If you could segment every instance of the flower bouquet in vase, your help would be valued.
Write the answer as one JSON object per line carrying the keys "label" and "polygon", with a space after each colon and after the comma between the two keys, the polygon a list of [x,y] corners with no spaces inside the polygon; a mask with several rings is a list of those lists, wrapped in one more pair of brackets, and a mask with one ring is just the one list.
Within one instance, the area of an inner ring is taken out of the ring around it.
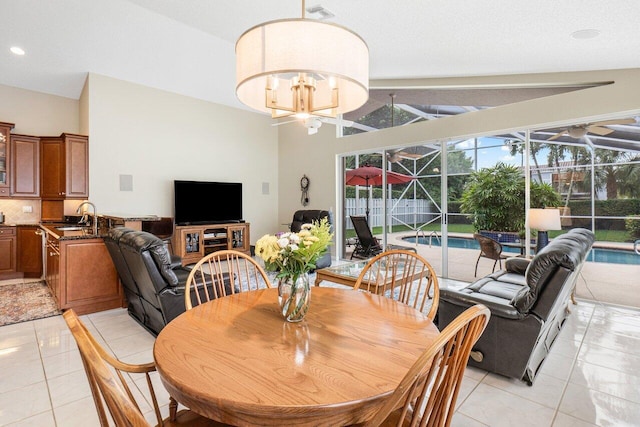
{"label": "flower bouquet in vase", "polygon": [[310,300],[310,286],[308,272],[316,268],[316,262],[327,250],[332,238],[331,228],[327,218],[308,224],[303,224],[299,233],[289,232],[273,235],[265,235],[256,242],[256,254],[265,262],[265,271],[277,271],[279,302],[283,315],[287,321],[294,322],[302,320],[308,311]]}

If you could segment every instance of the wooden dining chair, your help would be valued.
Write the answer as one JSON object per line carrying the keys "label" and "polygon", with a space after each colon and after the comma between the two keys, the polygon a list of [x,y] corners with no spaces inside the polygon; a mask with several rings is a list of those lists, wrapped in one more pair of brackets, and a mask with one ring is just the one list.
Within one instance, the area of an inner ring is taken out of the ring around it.
{"label": "wooden dining chair", "polygon": [[[96,340],[79,318],[72,308],[64,312],[63,316],[77,344],[89,383],[101,426],[106,427],[113,425],[117,427],[123,426],[146,427],[150,425],[146,420],[138,404],[134,398],[130,386],[125,379],[130,374],[143,374],[146,378],[146,383],[150,400],[159,426],[171,427],[176,426],[188,426],[199,427],[214,426],[218,427],[226,425],[203,417],[189,410],[182,410],[176,413],[174,419],[168,418],[162,418],[150,374],[156,370],[154,363],[138,364],[130,364],[122,362],[107,352]],[[107,415],[107,410],[111,416],[112,423]]]}
{"label": "wooden dining chair", "polygon": [[208,254],[196,263],[192,269],[187,279],[185,291],[185,306],[187,310],[204,302],[231,294],[262,288],[270,288],[271,284],[263,268],[250,256],[236,250],[222,250]]}
{"label": "wooden dining chair", "polygon": [[461,314],[443,330],[437,338],[422,354],[409,370],[390,397],[385,402],[373,418],[364,424],[368,427],[379,426],[413,426],[446,427],[450,425],[463,376],[472,348],[485,329],[490,316],[490,310],[485,306],[480,304],[471,307]]}
{"label": "wooden dining chair", "polygon": [[383,252],[370,259],[363,269],[354,285],[355,290],[362,289],[373,293],[382,294],[411,306],[422,312],[428,307],[427,315],[432,321],[436,316],[439,300],[439,288],[438,279],[434,270],[427,260],[418,254],[411,251],[397,249]]}

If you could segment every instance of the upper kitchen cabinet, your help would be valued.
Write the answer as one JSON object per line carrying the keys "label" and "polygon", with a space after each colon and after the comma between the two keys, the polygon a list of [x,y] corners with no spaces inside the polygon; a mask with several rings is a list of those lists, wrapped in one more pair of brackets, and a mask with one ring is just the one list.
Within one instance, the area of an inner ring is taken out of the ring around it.
{"label": "upper kitchen cabinet", "polygon": [[13,128],[15,124],[0,122],[0,197],[10,197],[10,166],[11,160],[10,153],[11,155],[10,142],[10,132]]}
{"label": "upper kitchen cabinet", "polygon": [[40,144],[40,182],[41,198],[50,200],[73,199],[87,199],[89,195],[88,154],[88,137],[86,136],[63,133],[60,137],[40,137]]}
{"label": "upper kitchen cabinet", "polygon": [[39,176],[40,172],[39,161],[40,163],[39,149],[40,138],[31,136],[11,134],[11,176],[10,180],[11,188],[11,196],[18,198],[38,198],[40,195],[40,181]]}

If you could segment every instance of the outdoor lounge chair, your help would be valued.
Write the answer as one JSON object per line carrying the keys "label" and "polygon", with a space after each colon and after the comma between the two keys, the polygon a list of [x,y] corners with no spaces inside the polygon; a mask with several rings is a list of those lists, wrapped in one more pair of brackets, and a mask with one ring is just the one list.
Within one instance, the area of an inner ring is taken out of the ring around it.
{"label": "outdoor lounge chair", "polygon": [[[351,259],[355,258],[367,259],[383,252],[383,247],[377,238],[373,236],[372,232],[368,224],[367,218],[364,216],[349,216],[352,222],[358,239],[355,247],[351,255]],[[417,252],[416,249],[408,246],[392,245],[388,244],[385,248],[392,249],[407,250]]]}

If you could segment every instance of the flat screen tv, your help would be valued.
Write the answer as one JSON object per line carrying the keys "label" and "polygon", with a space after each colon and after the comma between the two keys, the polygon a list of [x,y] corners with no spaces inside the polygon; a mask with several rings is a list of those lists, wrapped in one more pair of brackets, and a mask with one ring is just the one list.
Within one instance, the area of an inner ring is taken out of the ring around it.
{"label": "flat screen tv", "polygon": [[242,187],[242,183],[174,180],[174,217],[177,225],[208,224],[239,222],[243,222]]}

